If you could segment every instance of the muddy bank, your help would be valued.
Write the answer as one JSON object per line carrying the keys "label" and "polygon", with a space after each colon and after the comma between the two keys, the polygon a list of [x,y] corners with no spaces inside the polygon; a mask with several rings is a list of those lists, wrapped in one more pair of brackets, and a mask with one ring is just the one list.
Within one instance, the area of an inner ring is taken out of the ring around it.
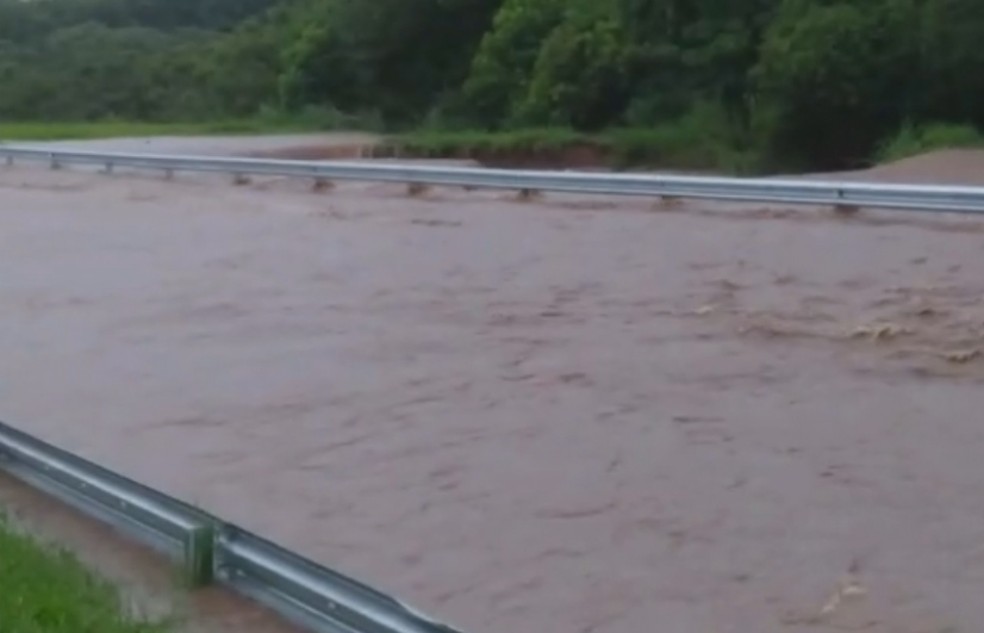
{"label": "muddy bank", "polygon": [[[131,138],[31,143],[33,145],[94,151],[200,155],[217,155],[300,160],[410,160],[441,164],[456,164],[517,169],[625,170],[630,161],[607,143],[588,142],[509,148],[483,147],[425,147],[409,142],[397,143],[378,135],[353,132],[335,132],[286,135],[265,135]],[[809,174],[782,174],[820,179],[840,179],[881,182],[964,185],[984,185],[984,150],[963,149],[938,151],[860,170]],[[666,164],[659,169],[660,173],[714,174],[715,170],[688,168]],[[656,168],[633,167],[632,171],[651,171]]]}
{"label": "muddy bank", "polygon": [[694,204],[654,211],[646,201],[548,196],[541,202],[516,203],[512,194],[440,190],[409,200],[400,186],[343,184],[330,194],[312,195],[309,183],[267,180],[236,188],[222,180],[179,176],[175,181],[13,169],[0,175],[0,418],[206,508],[403,597],[469,631],[636,633],[647,630],[781,633],[852,629],[883,633],[976,630],[984,620],[984,520],[981,408],[984,404],[981,224],[889,215],[844,219],[817,212]]}
{"label": "muddy bank", "polygon": [[381,157],[431,158],[445,158],[472,161],[484,167],[519,169],[611,169],[616,165],[617,161],[613,151],[598,144],[583,143],[555,147],[499,149],[478,147],[449,150],[434,150],[407,145],[381,145],[373,150],[373,155]]}
{"label": "muddy bank", "polygon": [[984,150],[956,149],[936,151],[856,171],[822,175],[817,177],[842,178],[856,180],[908,184],[930,184],[984,186]]}
{"label": "muddy bank", "polygon": [[303,146],[284,146],[261,151],[251,151],[244,154],[253,157],[280,158],[302,160],[370,159],[382,161],[405,160],[463,164],[499,168],[522,169],[610,169],[616,162],[611,152],[599,146],[588,144],[552,148],[504,149],[463,148],[451,150],[436,150],[382,141],[374,144],[365,143]]}
{"label": "muddy bank", "polygon": [[66,506],[0,472],[0,509],[7,524],[47,546],[67,551],[98,576],[119,589],[123,614],[135,621],[167,622],[169,633],[288,633],[294,630],[279,619],[255,605],[215,587],[194,591],[183,585],[179,572],[159,556],[107,528],[104,524],[91,520]]}
{"label": "muddy bank", "polygon": [[18,143],[24,145],[91,151],[182,155],[291,157],[300,159],[343,158],[355,157],[380,141],[376,135],[353,132],[215,136],[174,136],[146,137]]}

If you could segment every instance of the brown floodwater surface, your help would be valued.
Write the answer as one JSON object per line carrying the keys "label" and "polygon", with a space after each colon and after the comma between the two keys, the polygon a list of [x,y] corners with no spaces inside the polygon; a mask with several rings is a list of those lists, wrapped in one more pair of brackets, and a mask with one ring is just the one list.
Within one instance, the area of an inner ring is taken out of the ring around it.
{"label": "brown floodwater surface", "polygon": [[0,172],[0,419],[194,503],[396,595],[471,633],[753,633],[861,630],[877,633],[940,633],[984,628],[984,358],[984,225],[966,221],[956,225],[906,214],[901,222],[840,218],[807,209],[785,219],[775,212],[700,205],[654,212],[643,202],[557,198],[519,204],[507,195],[436,191],[429,198],[408,198],[399,187],[346,185],[329,194],[311,194],[303,183],[272,180],[234,188],[227,180],[185,177],[172,181],[19,168]]}

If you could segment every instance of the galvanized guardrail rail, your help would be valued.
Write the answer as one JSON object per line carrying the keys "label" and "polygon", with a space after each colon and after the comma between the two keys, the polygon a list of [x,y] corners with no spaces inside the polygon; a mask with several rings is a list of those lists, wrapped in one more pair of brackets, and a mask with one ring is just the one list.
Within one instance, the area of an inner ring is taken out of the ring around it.
{"label": "galvanized guardrail rail", "polygon": [[274,610],[288,620],[315,633],[458,633],[455,629],[434,620],[395,599],[346,576],[301,557],[206,512],[112,472],[0,422],[0,471],[11,475],[134,538],[179,562],[187,579],[196,587],[217,582]]}
{"label": "galvanized guardrail rail", "polygon": [[97,165],[111,171],[116,166],[161,171],[170,175],[178,171],[229,173],[239,178],[255,175],[311,178],[320,186],[336,181],[362,181],[403,183],[413,187],[436,186],[518,190],[526,192],[558,192],[771,203],[833,206],[845,210],[868,208],[967,213],[984,213],[984,187],[909,185],[810,180],[649,175],[614,173],[540,171],[428,166],[408,164],[381,164],[371,162],[307,161],[88,152],[0,144],[0,155],[9,165],[19,160],[47,162],[53,169],[71,165]]}

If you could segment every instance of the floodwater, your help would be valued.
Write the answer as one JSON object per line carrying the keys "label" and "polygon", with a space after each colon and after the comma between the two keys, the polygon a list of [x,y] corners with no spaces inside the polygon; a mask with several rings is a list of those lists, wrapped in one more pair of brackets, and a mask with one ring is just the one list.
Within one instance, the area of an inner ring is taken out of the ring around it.
{"label": "floodwater", "polygon": [[237,188],[224,179],[128,177],[17,168],[0,172],[0,418],[192,502],[395,594],[470,633],[754,633],[860,630],[876,633],[938,633],[984,627],[984,423],[983,358],[984,225],[968,221],[844,219],[810,209],[792,214],[701,205],[653,211],[645,203],[566,197],[519,203],[507,195],[442,191],[411,199],[399,187],[346,185],[318,195],[299,182],[265,181]]}

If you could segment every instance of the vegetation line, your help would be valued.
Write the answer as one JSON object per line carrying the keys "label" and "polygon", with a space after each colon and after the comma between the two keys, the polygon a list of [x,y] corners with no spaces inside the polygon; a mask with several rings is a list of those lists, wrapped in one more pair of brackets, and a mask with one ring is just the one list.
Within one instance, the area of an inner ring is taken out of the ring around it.
{"label": "vegetation line", "polygon": [[928,147],[976,144],[984,123],[984,89],[979,78],[984,62],[984,2],[973,0],[371,0],[0,0],[0,121],[50,121],[53,131],[14,125],[5,138],[74,137],[138,133],[134,124],[99,123],[93,128],[66,128],[57,121],[107,121],[189,122],[164,125],[169,132],[187,124],[187,133],[253,132],[287,128],[414,131],[406,146],[424,152],[555,151],[558,145],[589,144],[619,163],[657,163],[659,167],[750,172],[849,168]]}
{"label": "vegetation line", "polygon": [[318,126],[306,125],[302,122],[271,122],[252,119],[192,122],[152,122],[130,121],[56,122],[33,121],[19,122],[0,122],[0,142],[78,140],[129,137],[223,135],[242,135],[268,133],[306,132],[316,130]]}
{"label": "vegetation line", "polygon": [[4,589],[0,592],[0,630],[21,633],[167,633],[168,625],[162,622],[142,622],[128,616],[117,589],[88,570],[71,554],[39,542],[19,531],[4,518],[0,518],[0,581]]}

